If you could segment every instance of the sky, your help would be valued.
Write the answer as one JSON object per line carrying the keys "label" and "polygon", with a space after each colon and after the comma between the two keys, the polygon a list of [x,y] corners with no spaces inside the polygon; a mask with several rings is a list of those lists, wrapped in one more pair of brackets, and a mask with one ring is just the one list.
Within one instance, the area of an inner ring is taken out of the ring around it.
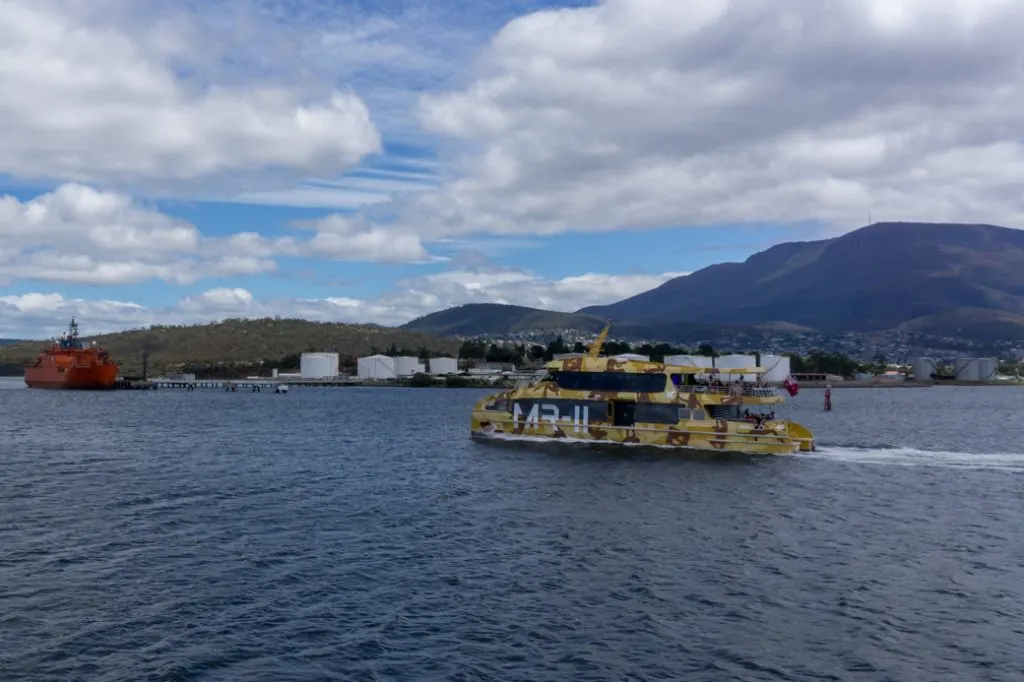
{"label": "sky", "polygon": [[466,302],[504,302],[566,311],[619,300],[715,262],[738,261],[777,242],[825,238],[880,220],[988,222],[1013,227],[1024,225],[1024,42],[1024,3],[1008,0],[372,0],[0,0],[0,338],[43,338],[60,332],[74,313],[85,334],[148,326],[274,315],[392,325]]}

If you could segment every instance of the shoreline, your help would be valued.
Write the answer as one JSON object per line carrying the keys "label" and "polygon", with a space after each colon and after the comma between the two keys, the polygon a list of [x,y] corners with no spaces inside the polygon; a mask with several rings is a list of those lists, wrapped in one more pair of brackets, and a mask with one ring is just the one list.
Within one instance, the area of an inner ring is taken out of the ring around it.
{"label": "shoreline", "polygon": [[826,382],[811,382],[805,381],[799,383],[800,389],[824,389],[829,382],[832,389],[849,388],[917,388],[950,387],[982,387],[986,388],[1005,387],[1024,387],[1024,382],[1006,381],[970,381],[958,380],[921,382],[912,380],[897,382],[863,381],[852,380],[848,381]]}
{"label": "shoreline", "polygon": [[[212,389],[234,384],[239,388],[250,388],[255,384],[268,389],[281,383],[297,387],[320,388],[367,387],[394,388],[502,389],[514,388],[517,382],[497,381],[493,382],[467,381],[452,385],[440,380],[432,384],[420,384],[407,379],[386,381],[360,380],[355,378],[336,380],[292,380],[267,377],[256,379],[196,379],[195,388]],[[831,389],[898,389],[948,387],[979,387],[983,388],[1024,387],[1024,382],[1006,381],[967,381],[957,380],[921,382],[910,380],[899,382],[887,382],[850,380],[832,382],[800,382],[799,388],[821,390],[831,383]],[[132,390],[156,388],[172,390],[187,388],[188,383],[179,381],[124,379],[118,378],[119,385],[113,390]],[[0,381],[23,381],[22,376],[0,376]],[[773,386],[781,389],[781,384]]]}

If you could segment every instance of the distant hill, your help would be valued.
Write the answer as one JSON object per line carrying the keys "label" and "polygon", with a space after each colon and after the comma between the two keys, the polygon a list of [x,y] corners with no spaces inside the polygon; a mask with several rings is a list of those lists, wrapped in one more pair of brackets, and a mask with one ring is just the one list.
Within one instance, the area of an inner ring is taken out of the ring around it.
{"label": "distant hill", "polygon": [[592,332],[598,332],[605,324],[602,318],[592,315],[557,312],[521,306],[503,304],[475,303],[454,307],[426,315],[404,324],[400,328],[444,336],[507,335],[515,332],[532,331],[551,331],[569,329]]}
{"label": "distant hill", "polygon": [[833,239],[779,244],[752,256],[742,263],[715,264],[614,304],[584,308],[576,312],[639,324],[662,320],[698,320],[705,324],[739,325],[793,324],[826,332],[866,332],[902,328],[938,335],[1003,338],[1024,337],[1024,231],[989,225],[909,223],[877,223]]}
{"label": "distant hill", "polygon": [[[519,332],[557,332],[573,330],[585,333],[597,333],[606,323],[605,319],[597,316],[553,311],[505,304],[466,304],[423,316],[407,323],[401,328],[427,332],[443,336],[506,336]],[[615,321],[613,332],[615,338],[634,340],[669,339],[683,343],[698,342],[724,334],[735,336],[745,334],[758,335],[762,332],[754,327],[728,327],[721,325],[710,325],[668,320],[657,320],[637,323]],[[790,324],[785,329],[779,328],[774,331],[797,331],[802,329]]]}
{"label": "distant hill", "polygon": [[[417,353],[425,346],[435,355],[457,353],[459,342],[415,331],[370,325],[355,325],[269,318],[253,320],[228,320],[213,324],[189,326],[165,326],[87,337],[105,346],[122,368],[122,374],[138,374],[141,370],[143,352],[148,350],[150,374],[185,369],[189,366],[202,366],[229,363],[240,369],[258,367],[261,361],[269,367],[279,367],[284,359],[308,351],[337,351],[341,356],[350,358],[386,351],[390,345]],[[25,366],[46,344],[39,340],[0,347],[0,374],[19,375]]]}
{"label": "distant hill", "polygon": [[0,346],[12,345],[13,344],[23,343],[26,340],[20,339],[4,339],[0,338]]}

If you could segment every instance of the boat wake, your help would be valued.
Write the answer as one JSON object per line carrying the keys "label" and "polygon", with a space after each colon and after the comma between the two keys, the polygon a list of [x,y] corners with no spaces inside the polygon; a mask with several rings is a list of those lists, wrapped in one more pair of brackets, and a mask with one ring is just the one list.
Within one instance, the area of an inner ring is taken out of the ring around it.
{"label": "boat wake", "polygon": [[[803,452],[786,455],[762,455],[771,458],[778,457],[829,461],[868,465],[921,466],[966,469],[1017,471],[1024,472],[1024,453],[977,453],[923,450],[912,448],[887,446],[863,447],[819,446],[816,452]],[[477,438],[481,441],[511,445],[530,443],[586,448],[602,447],[627,448],[650,451],[670,451],[697,454],[742,456],[741,453],[719,452],[653,444],[613,443],[609,441],[560,439],[555,440],[548,437],[505,434],[494,434]]]}
{"label": "boat wake", "polygon": [[893,465],[898,466],[923,466],[966,469],[994,469],[1024,472],[1024,453],[975,453],[925,450],[901,447],[880,447],[868,448],[846,447],[833,447],[820,445],[816,452],[798,454],[793,456],[803,459],[827,460],[857,464]]}

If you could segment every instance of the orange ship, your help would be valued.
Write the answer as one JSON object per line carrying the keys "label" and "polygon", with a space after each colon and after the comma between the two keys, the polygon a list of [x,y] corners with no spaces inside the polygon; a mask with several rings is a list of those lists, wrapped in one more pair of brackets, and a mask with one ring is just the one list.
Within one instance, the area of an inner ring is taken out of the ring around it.
{"label": "orange ship", "polygon": [[118,367],[109,357],[107,352],[96,345],[86,346],[79,341],[77,322],[72,318],[68,331],[62,334],[60,339],[54,341],[51,347],[38,355],[33,365],[26,368],[24,380],[29,388],[58,389],[101,390],[113,388],[118,372]]}

